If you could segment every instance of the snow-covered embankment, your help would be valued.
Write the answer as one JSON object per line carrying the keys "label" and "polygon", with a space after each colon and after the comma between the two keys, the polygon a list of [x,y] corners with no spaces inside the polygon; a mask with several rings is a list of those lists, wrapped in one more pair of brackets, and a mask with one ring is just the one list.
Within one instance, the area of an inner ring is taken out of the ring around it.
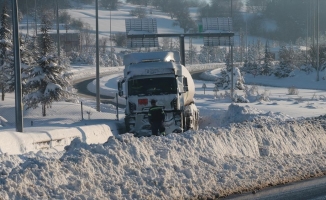
{"label": "snow-covered embankment", "polygon": [[[3,170],[11,173],[3,173],[0,188],[0,197],[7,199],[24,197],[29,198],[39,198],[46,197],[51,198],[68,199],[77,197],[99,199],[186,199],[204,196],[214,197],[227,195],[241,191],[249,191],[268,186],[320,175],[326,172],[326,141],[325,118],[295,121],[294,120],[284,121],[272,119],[265,114],[246,122],[232,124],[223,128],[211,127],[194,132],[189,131],[181,135],[171,134],[165,137],[152,137],[136,138],[130,134],[112,137],[103,145],[87,145],[76,138],[59,160],[55,159],[44,160],[41,155],[26,161],[20,165],[16,164],[5,165]],[[9,160],[3,154],[0,160]],[[229,110],[236,110],[237,107],[230,106]],[[26,187],[30,184],[34,187]]]}

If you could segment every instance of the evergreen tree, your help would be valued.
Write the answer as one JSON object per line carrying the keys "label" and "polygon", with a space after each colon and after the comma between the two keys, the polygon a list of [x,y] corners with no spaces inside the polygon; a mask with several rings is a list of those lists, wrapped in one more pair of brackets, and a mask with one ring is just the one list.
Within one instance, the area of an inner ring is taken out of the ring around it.
{"label": "evergreen tree", "polygon": [[267,41],[265,47],[264,62],[262,68],[262,74],[265,75],[269,75],[267,76],[271,75],[273,69],[272,68],[272,55],[269,49],[269,46]]}
{"label": "evergreen tree", "polygon": [[241,68],[241,70],[242,72],[250,74],[250,64],[246,58],[243,65]]}
{"label": "evergreen tree", "polygon": [[23,95],[27,94],[30,92],[30,88],[28,88],[26,84],[27,84],[29,77],[32,71],[34,66],[36,66],[36,55],[38,55],[37,46],[35,37],[27,37],[23,42],[22,39],[20,43],[21,45],[21,65],[22,77],[21,75],[22,81],[22,91]]}
{"label": "evergreen tree", "polygon": [[199,62],[197,54],[198,52],[197,53],[197,48],[194,46],[190,46],[192,47],[188,50],[190,51],[187,51],[185,57],[186,55],[186,63],[189,64],[199,64]]}
{"label": "evergreen tree", "polygon": [[280,63],[275,72],[275,76],[280,77],[278,78],[288,77],[293,70],[295,69],[294,58],[295,56],[294,51],[292,46],[290,47],[282,46],[279,52],[280,58]]}
{"label": "evergreen tree", "polygon": [[[231,88],[231,71],[229,71],[225,68],[226,69],[222,69],[220,75],[214,83],[216,88],[229,89]],[[240,68],[234,67],[233,74],[234,72],[233,79],[233,88],[236,89],[241,90],[245,89],[245,85],[244,84],[245,82],[243,77],[239,69]]]}
{"label": "evergreen tree", "polygon": [[261,68],[259,64],[255,61],[251,63],[250,64],[250,71],[253,76],[254,74],[254,77],[260,74],[260,70]]}
{"label": "evergreen tree", "polygon": [[226,69],[222,69],[219,78],[218,76],[215,83],[214,83],[216,88],[228,89],[227,88],[229,87],[231,79],[230,78],[229,74]]}
{"label": "evergreen tree", "polygon": [[42,115],[46,117],[46,108],[52,105],[53,101],[59,101],[68,98],[72,93],[68,91],[70,84],[70,80],[71,74],[68,73],[68,67],[67,63],[59,59],[54,52],[55,52],[55,47],[53,42],[49,34],[49,32],[51,25],[51,20],[47,17],[47,13],[44,13],[41,19],[42,23],[41,30],[41,36],[37,39],[39,39],[39,54],[36,67],[34,66],[29,75],[26,85],[29,91],[24,97],[24,101],[27,109],[32,108],[36,108],[40,103],[42,107]]}
{"label": "evergreen tree", "polygon": [[4,101],[5,96],[5,92],[6,93],[14,91],[14,65],[13,48],[11,39],[11,35],[12,35],[9,22],[8,23],[9,17],[7,4],[6,2],[3,4],[1,17],[0,38],[0,88],[2,95],[2,101]]}

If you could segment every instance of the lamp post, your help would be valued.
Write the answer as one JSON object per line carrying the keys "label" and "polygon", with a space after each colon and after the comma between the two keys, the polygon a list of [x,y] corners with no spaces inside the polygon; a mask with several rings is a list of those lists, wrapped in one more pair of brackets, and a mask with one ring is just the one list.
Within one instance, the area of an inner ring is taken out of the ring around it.
{"label": "lamp post", "polygon": [[27,0],[25,1],[26,3],[26,11],[27,19],[26,17],[27,21],[27,35],[29,35],[29,27],[28,14],[28,7]]}
{"label": "lamp post", "polygon": [[14,53],[14,62],[15,68],[14,66],[15,76],[15,113],[16,131],[19,132],[23,132],[23,112],[22,93],[21,72],[21,68],[20,47],[19,37],[18,18],[18,11],[17,0],[13,0],[12,3],[12,15],[13,33]]}
{"label": "lamp post", "polygon": [[316,38],[317,54],[317,67],[316,65],[317,73],[317,79],[315,80],[319,81],[319,64],[320,66],[319,59],[319,0],[315,0],[317,1],[316,7],[317,11],[316,24],[317,31],[315,32],[317,32],[316,34]]}
{"label": "lamp post", "polygon": [[35,14],[34,12],[35,22],[35,36],[37,36],[37,17],[36,4],[36,0],[34,0],[34,10]]}
{"label": "lamp post", "polygon": [[58,11],[59,9],[58,0],[56,0],[56,21],[57,25],[56,23],[57,27],[57,50],[59,61],[60,63],[60,39],[59,24],[59,11]]}
{"label": "lamp post", "polygon": [[111,61],[111,67],[113,67],[113,58],[112,45],[111,30],[111,17],[112,17],[111,13],[112,7],[112,3],[110,6],[110,47]]}
{"label": "lamp post", "polygon": [[[233,102],[234,92],[234,73],[233,58],[233,41],[231,41],[231,37],[229,37],[230,45],[230,49],[231,57],[230,55],[231,63],[231,99]],[[233,1],[231,0],[231,18],[233,21]]]}
{"label": "lamp post", "polygon": [[96,108],[99,113],[100,111],[100,86],[99,88],[100,83],[99,78],[100,78],[99,75],[100,71],[99,73],[99,32],[98,15],[98,0],[96,0]]}

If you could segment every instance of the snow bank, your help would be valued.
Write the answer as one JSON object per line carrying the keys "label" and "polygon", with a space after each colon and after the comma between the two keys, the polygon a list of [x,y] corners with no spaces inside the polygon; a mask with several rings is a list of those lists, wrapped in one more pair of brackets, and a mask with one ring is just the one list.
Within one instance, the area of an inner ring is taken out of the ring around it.
{"label": "snow bank", "polygon": [[109,126],[103,124],[101,125],[81,126],[72,128],[64,129],[65,128],[52,130],[35,132],[31,133],[25,132],[25,133],[9,131],[1,131],[0,136],[2,138],[7,138],[4,140],[0,140],[0,153],[3,154],[5,153],[10,154],[21,154],[29,152],[36,152],[40,150],[55,151],[63,151],[65,146],[69,145],[74,138],[80,138],[84,142],[88,144],[95,144],[102,143],[106,140],[113,135]]}
{"label": "snow bank", "polygon": [[242,191],[247,191],[309,177],[322,175],[326,170],[325,166],[326,162],[326,143],[325,118],[295,121],[291,120],[281,122],[260,111],[235,106],[230,106],[224,117],[225,121],[231,112],[240,113],[244,116],[251,113],[258,113],[256,118],[250,118],[242,117],[245,121],[241,123],[232,123],[223,128],[209,127],[196,132],[190,131],[183,134],[171,134],[165,137],[160,136],[136,138],[131,133],[109,138],[103,145],[99,144],[88,145],[77,138],[66,148],[66,152],[59,159],[43,159],[44,155],[32,155],[32,159],[21,160],[13,155],[9,160],[5,155],[0,155],[0,160],[11,161],[1,165],[3,171],[0,183],[0,199],[31,199],[40,198],[71,199],[77,197],[81,199],[186,199],[206,197],[215,198]]}
{"label": "snow bank", "polygon": [[222,121],[221,125],[227,125],[231,123],[240,123],[248,121],[254,121],[252,120],[259,121],[280,121],[278,122],[290,121],[294,120],[294,118],[279,112],[273,113],[275,112],[268,112],[260,110],[256,108],[245,105],[233,104],[229,105],[228,109],[224,115]]}

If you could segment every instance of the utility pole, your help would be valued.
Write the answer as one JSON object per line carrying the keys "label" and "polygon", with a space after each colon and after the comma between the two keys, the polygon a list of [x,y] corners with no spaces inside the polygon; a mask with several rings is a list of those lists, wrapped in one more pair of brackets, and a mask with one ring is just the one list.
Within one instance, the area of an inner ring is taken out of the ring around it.
{"label": "utility pole", "polygon": [[22,93],[21,72],[21,66],[20,49],[18,21],[18,11],[17,0],[13,0],[12,3],[12,15],[13,31],[14,51],[15,79],[15,113],[16,131],[19,132],[23,132],[23,112]]}
{"label": "utility pole", "polygon": [[37,38],[37,15],[36,4],[36,0],[34,0],[34,5],[35,3],[34,7],[35,5],[34,10],[35,14],[34,12],[35,23],[35,35]]}
{"label": "utility pole", "polygon": [[[316,30],[315,32],[316,28],[316,22],[315,17],[316,19],[315,8],[315,0],[313,0],[312,2],[311,0],[312,19],[312,47],[314,51],[315,49],[315,36]],[[316,65],[315,60],[316,62],[316,60],[315,56],[312,56],[312,66],[315,67]]]}
{"label": "utility pole", "polygon": [[308,54],[307,56],[308,48],[308,44],[309,30],[309,10],[307,10],[307,16],[306,20],[307,20],[306,24],[307,22],[306,27],[306,45],[305,52],[306,62],[306,66],[308,63]]}
{"label": "utility pole", "polygon": [[234,69],[233,62],[233,44],[231,40],[231,37],[229,37],[230,46],[230,50],[231,56],[230,54],[231,66],[231,99],[233,102],[234,92],[234,71],[233,67]]}
{"label": "utility pole", "polygon": [[27,22],[27,37],[29,34],[29,24],[28,17],[29,19],[28,14],[28,7],[27,0],[25,1],[26,3],[26,8]]}
{"label": "utility pole", "polygon": [[99,73],[100,73],[99,66],[99,32],[98,15],[98,0],[96,0],[96,108],[99,113],[100,111],[100,89],[99,84],[100,86]]}
{"label": "utility pole", "polygon": [[58,11],[59,9],[58,0],[56,0],[56,15],[57,31],[57,50],[59,61],[60,63],[60,39],[59,24],[59,11]]}
{"label": "utility pole", "polygon": [[319,0],[316,0],[317,2],[316,8],[317,10],[316,25],[317,29],[316,38],[317,54],[317,67],[316,65],[317,73],[317,79],[315,80],[319,81],[319,64],[320,66],[319,57]]}
{"label": "utility pole", "polygon": [[111,3],[110,10],[110,47],[111,61],[111,67],[113,67],[113,58],[112,45],[111,30],[111,16],[112,18],[111,12],[112,8],[112,4]]}
{"label": "utility pole", "polygon": [[[233,58],[233,44],[232,42],[234,41],[231,41],[231,37],[229,37],[230,46],[230,50],[231,56],[230,55],[231,63],[231,99],[233,102],[234,92],[234,73]],[[231,0],[231,18],[233,21],[233,1]]]}

